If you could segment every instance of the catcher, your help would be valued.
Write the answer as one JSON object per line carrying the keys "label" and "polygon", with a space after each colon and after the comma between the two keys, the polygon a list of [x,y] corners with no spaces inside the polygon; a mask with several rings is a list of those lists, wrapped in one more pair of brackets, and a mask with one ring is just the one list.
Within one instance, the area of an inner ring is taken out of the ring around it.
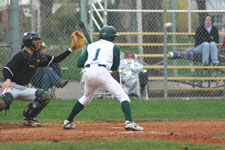
{"label": "catcher", "polygon": [[5,81],[1,88],[2,95],[0,98],[0,111],[4,110],[8,110],[10,106],[14,99],[18,100],[32,102],[28,104],[23,112],[24,118],[24,125],[27,126],[37,127],[41,125],[36,118],[35,118],[51,100],[51,96],[48,92],[38,89],[25,87],[30,81],[36,71],[37,67],[42,67],[51,65],[53,63],[58,63],[65,59],[69,55],[74,51],[82,47],[86,43],[86,39],[84,35],[78,31],[77,31],[72,34],[71,39],[71,47],[67,50],[58,56],[54,57],[55,56],[49,56],[45,55],[39,51],[40,46],[39,42],[40,38],[38,34],[34,32],[28,32],[24,33],[23,38],[23,44],[21,48],[22,50],[25,46],[26,49],[17,53],[3,69],[4,81]]}

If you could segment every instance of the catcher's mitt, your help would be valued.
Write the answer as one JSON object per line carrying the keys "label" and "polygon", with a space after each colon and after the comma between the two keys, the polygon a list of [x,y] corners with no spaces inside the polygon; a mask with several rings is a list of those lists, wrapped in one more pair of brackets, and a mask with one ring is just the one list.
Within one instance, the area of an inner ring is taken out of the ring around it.
{"label": "catcher's mitt", "polygon": [[71,36],[71,48],[74,49],[79,49],[83,47],[86,43],[86,38],[83,33],[82,33],[78,31],[74,31]]}

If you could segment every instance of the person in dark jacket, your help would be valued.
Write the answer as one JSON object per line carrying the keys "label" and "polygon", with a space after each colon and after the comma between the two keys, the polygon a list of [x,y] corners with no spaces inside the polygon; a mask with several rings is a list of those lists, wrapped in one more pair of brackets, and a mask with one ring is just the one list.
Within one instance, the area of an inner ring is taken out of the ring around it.
{"label": "person in dark jacket", "polygon": [[219,36],[218,29],[214,26],[212,25],[212,21],[210,16],[206,16],[206,17],[204,21],[204,25],[198,27],[196,31],[195,38],[195,47],[192,51],[196,54],[202,54],[202,64],[205,65],[209,65],[210,61],[213,65],[217,65],[219,64],[218,55],[218,51],[216,43],[219,43]]}

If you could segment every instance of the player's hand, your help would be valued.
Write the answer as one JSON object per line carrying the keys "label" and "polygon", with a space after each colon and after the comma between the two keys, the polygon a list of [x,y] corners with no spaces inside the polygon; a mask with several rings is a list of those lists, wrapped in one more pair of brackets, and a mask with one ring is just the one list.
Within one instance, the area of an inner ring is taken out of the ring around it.
{"label": "player's hand", "polygon": [[6,89],[7,92],[8,88],[13,88],[12,85],[12,84],[10,79],[7,79],[2,86],[1,91],[2,92]]}

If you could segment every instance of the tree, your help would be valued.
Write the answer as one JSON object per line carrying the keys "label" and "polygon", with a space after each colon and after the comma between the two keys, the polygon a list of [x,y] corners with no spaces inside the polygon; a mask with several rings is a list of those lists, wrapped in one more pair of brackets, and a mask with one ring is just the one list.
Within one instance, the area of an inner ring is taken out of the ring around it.
{"label": "tree", "polygon": [[[114,13],[114,17],[118,19],[113,21],[116,21],[115,27],[119,30],[117,31],[126,32],[135,32],[136,30],[136,21],[134,13],[128,12],[117,12],[119,13]],[[115,8],[118,9],[137,9],[135,8],[136,4],[135,0],[123,0],[119,1],[115,1]],[[127,36],[123,38],[120,38],[121,42],[130,43],[132,42],[134,38],[131,36]]]}
{"label": "tree", "polygon": [[52,15],[53,0],[40,0],[40,8],[41,24],[41,32],[43,36],[48,37],[52,37],[50,33],[49,35],[49,29],[52,27],[49,27],[48,17]]}
{"label": "tree", "polygon": [[[196,0],[198,7],[199,10],[206,10],[206,1],[204,0]],[[202,25],[204,24],[205,17],[209,14],[204,12],[199,12],[199,24]]]}

